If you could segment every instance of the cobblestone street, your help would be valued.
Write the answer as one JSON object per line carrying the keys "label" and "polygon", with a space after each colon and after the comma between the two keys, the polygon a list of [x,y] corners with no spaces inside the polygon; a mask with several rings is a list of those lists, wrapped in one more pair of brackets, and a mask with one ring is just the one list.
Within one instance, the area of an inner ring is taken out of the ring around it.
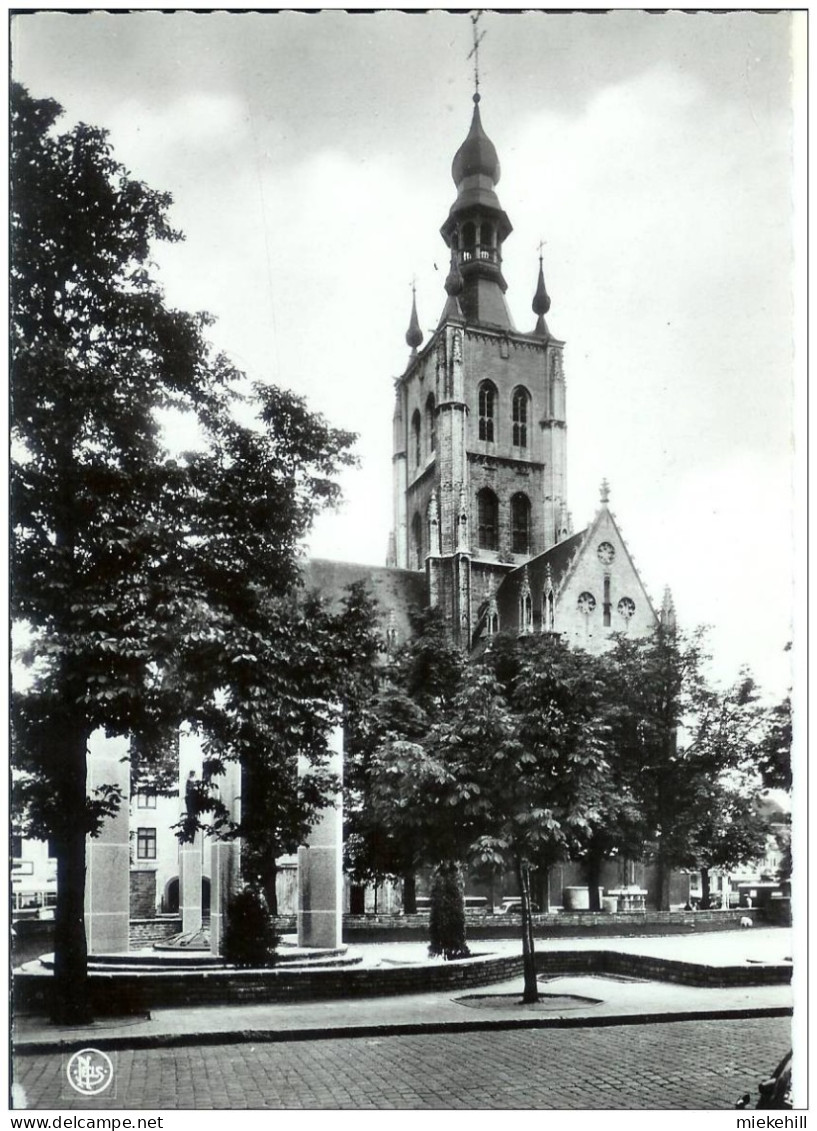
{"label": "cobblestone street", "polygon": [[761,1018],[560,1029],[433,1034],[156,1049],[113,1053],[116,1092],[93,1101],[72,1093],[65,1080],[66,1054],[18,1055],[15,1066],[18,1104],[37,1109],[149,1108],[166,1109],[394,1108],[675,1109],[730,1109],[738,1096],[769,1074],[790,1045],[790,1018]]}

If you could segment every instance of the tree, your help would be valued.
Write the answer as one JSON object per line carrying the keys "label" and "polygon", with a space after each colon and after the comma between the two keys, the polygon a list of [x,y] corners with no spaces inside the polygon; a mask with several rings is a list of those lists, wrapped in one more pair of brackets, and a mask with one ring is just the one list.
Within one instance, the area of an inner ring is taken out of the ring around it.
{"label": "tree", "polygon": [[757,745],[764,715],[759,705],[757,688],[748,672],[743,671],[733,686],[722,692],[712,686],[707,677],[703,629],[686,636],[660,625],[653,635],[639,639],[619,638],[609,657],[611,683],[609,716],[612,742],[645,821],[646,849],[658,866],[658,908],[669,909],[668,877],[671,868],[695,866],[696,852],[702,851],[704,825],[711,820],[711,800],[731,796],[729,775],[746,780],[757,760]]}
{"label": "tree", "polygon": [[728,871],[763,857],[770,828],[759,809],[756,796],[736,786],[731,787],[721,780],[705,784],[699,799],[697,822],[690,846],[690,864],[700,869],[702,885],[701,909],[707,909],[711,906],[710,885],[710,873],[714,868]]}
{"label": "tree", "polygon": [[790,792],[792,788],[792,764],[791,760],[792,742],[792,709],[791,696],[787,695],[784,699],[769,710],[766,720],[766,730],[759,744],[759,768],[766,789],[780,789]]}
{"label": "tree", "polygon": [[345,842],[347,871],[356,881],[379,883],[390,876],[403,879],[404,910],[414,911],[415,871],[424,863],[439,863],[430,847],[430,830],[424,829],[413,802],[412,774],[417,758],[422,758],[422,743],[433,725],[450,706],[460,682],[466,658],[452,642],[440,610],[428,609],[411,612],[412,637],[383,665],[370,667],[371,675],[357,679],[358,693],[346,714],[349,725],[345,785],[347,825]]}
{"label": "tree", "polygon": [[601,684],[597,660],[548,637],[498,638],[487,651],[464,668],[457,690],[425,734],[412,741],[402,739],[386,745],[376,766],[375,783],[383,793],[374,795],[412,824],[426,858],[450,868],[459,861],[510,868],[516,873],[522,897],[522,938],[525,978],[524,1001],[538,1001],[530,899],[529,870],[564,853],[593,816],[598,776],[605,771]]}
{"label": "tree", "polygon": [[[281,667],[292,656],[294,633],[303,658],[303,631],[287,618],[288,596],[297,579],[297,547],[317,511],[337,499],[336,470],[349,461],[350,435],[331,428],[295,395],[264,384],[250,388],[224,357],[214,357],[204,339],[208,318],[171,309],[148,268],[152,241],[180,239],[167,220],[170,198],[131,178],[114,157],[103,131],[81,124],[61,135],[54,129],[61,107],[13,86],[11,112],[11,425],[12,616],[31,637],[22,659],[32,665],[29,682],[17,678],[12,704],[17,807],[26,834],[55,840],[59,890],[55,918],[55,999],[60,1020],[83,1020],[89,1015],[84,914],[85,841],[120,801],[110,788],[86,798],[86,750],[92,731],[130,736],[142,763],[166,747],[183,719],[204,735],[211,775],[230,757],[242,757],[281,705],[286,725],[302,728],[303,747],[319,779],[325,766],[330,713],[293,708]],[[200,439],[195,450],[173,456],[165,449],[163,421],[195,419]],[[256,417],[242,424],[235,409],[250,400]],[[317,805],[320,784],[301,798],[304,809]],[[329,695],[333,682],[324,671],[318,685]],[[260,726],[258,704],[265,703],[265,722]],[[282,770],[282,788],[292,787]]]}

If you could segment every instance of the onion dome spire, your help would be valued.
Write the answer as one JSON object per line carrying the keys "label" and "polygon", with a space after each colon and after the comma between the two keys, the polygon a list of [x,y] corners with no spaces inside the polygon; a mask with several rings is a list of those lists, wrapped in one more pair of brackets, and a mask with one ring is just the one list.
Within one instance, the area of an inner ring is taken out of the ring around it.
{"label": "onion dome spire", "polygon": [[543,259],[540,249],[539,262],[539,271],[536,291],[532,303],[532,310],[538,315],[534,334],[546,338],[550,336],[544,316],[549,312],[551,305],[551,299],[547,292],[543,272]]}
{"label": "onion dome spire", "polygon": [[466,177],[481,176],[489,178],[493,185],[497,184],[501,175],[501,167],[495,147],[483,130],[479,109],[480,96],[478,92],[473,95],[474,109],[470,129],[467,137],[455,154],[452,164],[451,175],[458,189]]}
{"label": "onion dome spire", "polygon": [[504,241],[512,230],[512,226],[497,197],[495,188],[500,176],[500,166],[495,147],[483,130],[479,106],[480,95],[474,94],[474,109],[469,133],[455,154],[451,170],[458,194],[440,231],[446,244],[456,255],[463,283],[459,300],[466,324],[483,324],[504,330],[513,330],[514,326],[504,297],[507,285],[502,274],[502,252]]}
{"label": "onion dome spire", "polygon": [[409,327],[406,333],[406,342],[415,354],[423,340],[424,336],[419,324],[416,305],[416,289],[414,284],[412,284],[412,309]]}

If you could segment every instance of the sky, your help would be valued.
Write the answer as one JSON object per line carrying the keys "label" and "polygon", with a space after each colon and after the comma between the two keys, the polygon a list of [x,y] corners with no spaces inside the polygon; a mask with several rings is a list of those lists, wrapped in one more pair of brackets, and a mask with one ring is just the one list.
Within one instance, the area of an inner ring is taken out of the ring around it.
{"label": "sky", "polygon": [[[682,626],[710,625],[716,676],[728,683],[746,663],[772,698],[784,694],[790,682],[794,562],[800,561],[802,434],[795,331],[800,285],[794,208],[801,185],[797,146],[803,111],[802,30],[794,13],[511,13],[485,10],[479,22],[480,113],[503,167],[497,194],[515,229],[503,248],[507,298],[518,329],[529,331],[541,239],[553,334],[566,342],[569,502],[577,531],[595,515],[602,478],[610,482],[612,508],[655,605],[669,584]],[[64,128],[82,120],[108,129],[116,155],[134,176],[173,195],[171,219],[187,239],[155,248],[156,269],[172,304],[216,316],[211,339],[253,378],[294,388],[335,425],[358,432],[359,468],[344,475],[341,511],[318,520],[308,549],[317,556],[383,565],[391,526],[392,381],[405,369],[412,280],[427,337],[442,314],[447,257],[439,230],[455,197],[450,161],[469,130],[474,84],[471,23],[466,13],[322,12],[314,13],[27,12],[12,19],[12,73],[34,96],[55,98],[64,108]]]}

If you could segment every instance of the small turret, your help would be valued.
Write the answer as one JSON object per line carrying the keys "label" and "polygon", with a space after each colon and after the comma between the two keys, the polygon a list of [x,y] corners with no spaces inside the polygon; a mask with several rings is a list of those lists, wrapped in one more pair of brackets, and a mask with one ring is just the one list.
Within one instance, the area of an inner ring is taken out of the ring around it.
{"label": "small turret", "polygon": [[416,303],[416,290],[414,285],[412,285],[412,307],[409,327],[406,333],[406,341],[412,351],[414,355],[422,343],[424,336],[420,328],[417,314]]}
{"label": "small turret", "polygon": [[672,594],[668,585],[664,591],[660,619],[661,628],[666,631],[672,633],[676,632],[677,628],[676,614]]}
{"label": "small turret", "polygon": [[534,335],[547,339],[550,335],[544,316],[550,311],[551,301],[546,289],[543,271],[543,261],[541,253],[539,259],[539,271],[536,291],[533,299],[532,306],[533,312],[538,315]]}

